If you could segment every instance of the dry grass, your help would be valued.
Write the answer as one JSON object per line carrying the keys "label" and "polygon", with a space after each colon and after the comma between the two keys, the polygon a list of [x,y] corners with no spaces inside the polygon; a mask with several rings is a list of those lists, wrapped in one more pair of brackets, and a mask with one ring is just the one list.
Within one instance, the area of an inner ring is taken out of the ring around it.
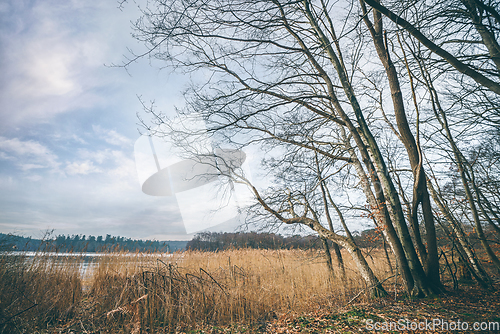
{"label": "dry grass", "polygon": [[[22,332],[27,328],[33,329],[65,323],[65,328],[74,327],[76,323],[82,332],[96,332],[103,329],[118,333],[159,332],[172,332],[210,325],[225,325],[233,323],[256,323],[263,322],[286,312],[308,312],[318,309],[331,309],[345,304],[366,287],[346,253],[347,284],[343,284],[338,271],[333,279],[328,271],[322,252],[295,250],[262,250],[240,249],[215,253],[203,252],[191,252],[177,253],[170,257],[133,255],[125,256],[110,255],[100,258],[96,268],[84,281],[75,263],[57,263],[40,257],[31,262],[13,257],[2,260],[0,271],[1,323],[6,322],[0,329],[0,333],[11,333]],[[372,268],[381,279],[391,276],[382,252],[373,255]],[[368,300],[368,294],[361,293],[356,301]],[[12,286],[23,287],[8,295]],[[36,307],[27,309],[36,302]]]}
{"label": "dry grass", "polygon": [[82,286],[75,258],[56,259],[40,255],[32,257],[4,255],[0,256],[0,333],[12,333],[23,332],[26,328],[35,329],[40,329],[55,325],[70,319],[74,316],[76,308],[82,297]]}
{"label": "dry grass", "polygon": [[[121,257],[103,260],[94,276],[91,291],[94,305],[99,305],[95,313],[106,314],[107,325],[127,331],[142,328],[167,328],[173,331],[192,327],[194,325],[212,325],[234,323],[253,323],[266,321],[280,313],[291,311],[296,312],[303,312],[321,308],[332,308],[345,303],[361,290],[365,288],[364,282],[355,271],[350,270],[355,268],[346,255],[347,284],[343,284],[339,275],[333,279],[328,271],[321,252],[293,250],[259,250],[241,249],[214,253],[206,252],[189,252],[176,254],[168,259],[136,258],[136,261]],[[381,278],[390,275],[384,261],[380,261],[373,266]],[[357,301],[369,298],[364,294]]]}

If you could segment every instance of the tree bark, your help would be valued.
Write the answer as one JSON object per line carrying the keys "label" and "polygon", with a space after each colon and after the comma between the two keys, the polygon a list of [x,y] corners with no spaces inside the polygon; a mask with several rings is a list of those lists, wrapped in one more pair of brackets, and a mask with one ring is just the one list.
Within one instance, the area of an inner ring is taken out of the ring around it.
{"label": "tree bark", "polygon": [[442,200],[430,181],[429,179],[427,182],[433,198],[438,207],[448,223],[452,227],[454,234],[460,244],[459,251],[463,252],[463,256],[470,265],[471,272],[472,272],[476,279],[483,287],[487,288],[491,285],[491,281],[479,260],[474,253],[470,244],[468,243],[467,238],[460,224],[455,220],[450,211]]}
{"label": "tree bark", "polygon": [[474,222],[477,236],[488,257],[500,271],[500,261],[490,246],[484,234],[479,215],[474,198],[469,185],[470,180],[467,176],[466,170],[468,163],[457,146],[449,128],[446,115],[439,102],[439,99],[436,92],[433,87],[432,82],[427,81],[427,83],[431,92],[436,116],[441,125],[443,130],[452,150],[458,169],[460,177]]}
{"label": "tree bark", "polygon": [[325,254],[325,258],[328,270],[330,274],[331,283],[332,282],[335,280],[335,272],[333,266],[331,254],[330,252],[330,248],[328,244],[328,240],[324,238],[321,238],[323,245],[324,252]]}
{"label": "tree bark", "polygon": [[481,15],[482,10],[479,10],[481,6],[477,6],[477,2],[482,3],[481,0],[476,1],[466,0],[461,0],[461,1],[467,9],[467,13],[471,20],[476,30],[480,35],[484,45],[487,47],[490,56],[496,67],[498,72],[500,73],[500,46],[495,38],[494,34],[482,23],[482,18],[478,15]]}
{"label": "tree bark", "polygon": [[376,172],[370,160],[367,150],[358,134],[353,134],[363,158],[365,164],[369,170],[369,174],[375,189],[375,196],[370,186],[370,181],[362,165],[345,135],[345,133],[341,127],[341,132],[345,140],[345,144],[347,147],[354,167],[360,180],[360,184],[370,206],[371,211],[388,242],[400,265],[403,279],[407,292],[411,294],[415,286],[414,281],[403,247],[392,222],[390,214],[387,208],[384,195]]}
{"label": "tree bark", "polygon": [[[425,181],[426,177],[422,161],[421,149],[419,144],[415,139],[410,129],[407,119],[397,71],[390,57],[386,43],[384,43],[382,17],[377,10],[373,10],[374,24],[369,20],[363,0],[360,0],[363,11],[363,18],[371,34],[378,55],[385,69],[391,92],[395,115],[400,137],[406,149],[414,177],[414,185],[413,200],[411,218],[417,244],[419,247],[427,278],[437,287],[441,286],[439,271],[439,263],[436,238],[435,227],[429,196]],[[424,248],[420,239],[420,234],[417,214],[418,206],[421,202],[426,230],[427,252]],[[411,81],[411,74],[409,71],[410,79]],[[417,108],[416,101],[414,106]]]}
{"label": "tree bark", "polygon": [[[413,294],[418,295],[422,294],[429,295],[440,292],[437,286],[432,286],[432,282],[427,281],[426,276],[414,247],[405,221],[403,212],[399,197],[392,181],[389,176],[385,163],[377,143],[367,125],[360,106],[358,102],[353,89],[348,79],[340,61],[333,49],[330,42],[318,25],[311,12],[309,6],[309,1],[305,0],[304,4],[306,15],[308,16],[309,22],[316,32],[321,43],[324,48],[338,75],[344,91],[347,97],[356,117],[360,132],[367,144],[368,148],[371,153],[371,158],[375,166],[384,191],[385,196],[389,199],[391,205],[391,209],[396,219],[394,222],[400,239],[407,258],[408,262],[415,284]],[[341,118],[346,122],[345,116],[341,115]]]}

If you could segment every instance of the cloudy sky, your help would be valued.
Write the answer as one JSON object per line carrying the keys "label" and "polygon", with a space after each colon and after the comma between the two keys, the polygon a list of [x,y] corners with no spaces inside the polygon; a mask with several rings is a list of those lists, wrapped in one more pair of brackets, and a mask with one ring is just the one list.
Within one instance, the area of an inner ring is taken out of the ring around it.
{"label": "cloudy sky", "polygon": [[180,92],[184,78],[160,70],[146,60],[134,64],[127,70],[105,65],[120,64],[128,53],[127,47],[139,53],[142,47],[131,36],[131,22],[139,17],[138,5],[132,2],[119,9],[116,0],[7,0],[0,3],[0,130],[0,232],[39,237],[44,231],[54,229],[56,234],[117,235],[134,238],[149,238],[177,240],[192,238],[185,231],[176,202],[170,198],[149,196],[141,192],[134,159],[134,144],[139,137],[137,113],[143,111],[138,96],[147,101],[154,100],[161,110],[169,112],[182,103]]}

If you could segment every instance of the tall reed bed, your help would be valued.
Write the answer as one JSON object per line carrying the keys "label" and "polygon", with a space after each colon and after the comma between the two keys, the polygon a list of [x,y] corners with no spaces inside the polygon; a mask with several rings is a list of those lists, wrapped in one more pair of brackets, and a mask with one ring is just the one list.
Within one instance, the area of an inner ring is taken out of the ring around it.
{"label": "tall reed bed", "polygon": [[[235,323],[253,323],[266,321],[281,313],[290,311],[301,312],[334,307],[344,303],[366,286],[354,270],[354,265],[346,257],[347,277],[342,281],[339,271],[334,278],[328,270],[321,252],[294,250],[260,250],[240,249],[214,253],[208,252],[188,252],[176,254],[167,259],[138,258],[134,261],[118,257],[103,260],[94,276],[91,291],[96,314],[105,314],[105,325],[128,332],[138,332],[144,328],[153,333],[158,328],[172,331],[206,325],[215,325]],[[381,262],[375,266],[381,276],[388,275],[388,267]]]}
{"label": "tall reed bed", "polygon": [[0,333],[8,333],[31,332],[58,325],[73,318],[78,304],[82,297],[82,286],[78,269],[75,263],[77,258],[70,258],[60,259],[46,256],[39,252],[33,257],[3,253],[0,257]]}
{"label": "tall reed bed", "polygon": [[[349,256],[345,253],[346,278],[336,269],[334,277],[328,270],[322,252],[297,250],[266,250],[237,249],[218,252],[184,252],[170,255],[113,253],[98,258],[92,270],[84,274],[80,269],[81,260],[75,257],[51,258],[40,254],[34,258],[18,256],[1,256],[0,261],[0,333],[47,333],[42,329],[49,327],[57,332],[98,333],[105,331],[113,333],[157,333],[185,331],[206,326],[261,323],[287,312],[310,312],[320,308],[327,309],[344,305],[356,295],[356,301],[368,300],[368,293],[358,293],[366,288]],[[385,259],[380,252],[374,254],[372,267],[380,278],[391,276]]]}

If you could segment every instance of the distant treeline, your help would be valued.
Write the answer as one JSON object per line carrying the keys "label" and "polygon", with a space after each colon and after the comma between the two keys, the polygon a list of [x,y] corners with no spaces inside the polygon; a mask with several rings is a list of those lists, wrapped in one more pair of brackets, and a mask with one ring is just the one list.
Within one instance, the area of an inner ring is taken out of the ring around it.
{"label": "distant treeline", "polygon": [[167,241],[145,240],[138,240],[117,236],[112,236],[108,234],[104,237],[103,236],[67,235],[59,235],[53,238],[36,239],[13,235],[0,233],[0,250],[41,251],[74,252],[92,252],[115,251],[137,251],[146,252],[150,251],[155,252],[159,251],[164,252],[172,252],[185,249],[187,241]]}
{"label": "distant treeline", "polygon": [[[187,243],[186,249],[206,251],[217,251],[235,248],[275,249],[318,249],[323,247],[323,241],[317,236],[311,235],[305,236],[295,235],[286,237],[278,234],[270,233],[243,232],[235,233],[202,232],[195,235],[193,239]],[[380,232],[375,229],[369,229],[358,233],[354,231],[354,238],[357,245],[363,248],[382,247],[384,244]],[[331,241],[327,241],[331,245]]]}
{"label": "distant treeline", "polygon": [[[191,241],[172,241],[138,240],[117,236],[105,235],[107,236],[61,235],[40,239],[36,239],[0,233],[0,251],[12,250],[25,251],[36,251],[41,250],[63,252],[101,252],[108,251],[173,252],[187,249],[205,251],[215,251],[236,248],[275,249],[318,249],[323,247],[323,243],[319,237],[311,235],[305,236],[298,235],[284,236],[273,233],[242,232],[234,233],[201,232],[195,235]],[[382,237],[375,229],[370,229],[354,235],[356,243],[361,247],[382,247]]]}
{"label": "distant treeline", "polygon": [[[234,233],[201,232],[195,235],[187,244],[185,249],[205,251],[220,251],[235,248],[276,249],[318,249],[323,248],[323,242],[318,236],[312,235],[305,236],[295,235],[286,237],[278,234],[270,233],[242,232]],[[360,232],[354,231],[352,234],[355,242],[358,247],[367,249],[387,247],[389,246],[379,229],[367,229]],[[438,246],[449,245],[450,241],[442,229],[438,226],[436,231]],[[475,246],[479,243],[473,235],[470,237],[471,245]],[[328,241],[331,247],[332,242]],[[465,229],[468,233],[472,232]],[[484,230],[488,233],[488,229]]]}
{"label": "distant treeline", "polygon": [[186,248],[191,250],[212,251],[224,250],[234,248],[276,249],[307,249],[321,247],[320,239],[315,236],[301,236],[297,235],[288,237],[272,233],[258,233],[254,232],[242,233],[244,232],[236,233],[201,232],[195,235],[193,239],[187,243]]}

